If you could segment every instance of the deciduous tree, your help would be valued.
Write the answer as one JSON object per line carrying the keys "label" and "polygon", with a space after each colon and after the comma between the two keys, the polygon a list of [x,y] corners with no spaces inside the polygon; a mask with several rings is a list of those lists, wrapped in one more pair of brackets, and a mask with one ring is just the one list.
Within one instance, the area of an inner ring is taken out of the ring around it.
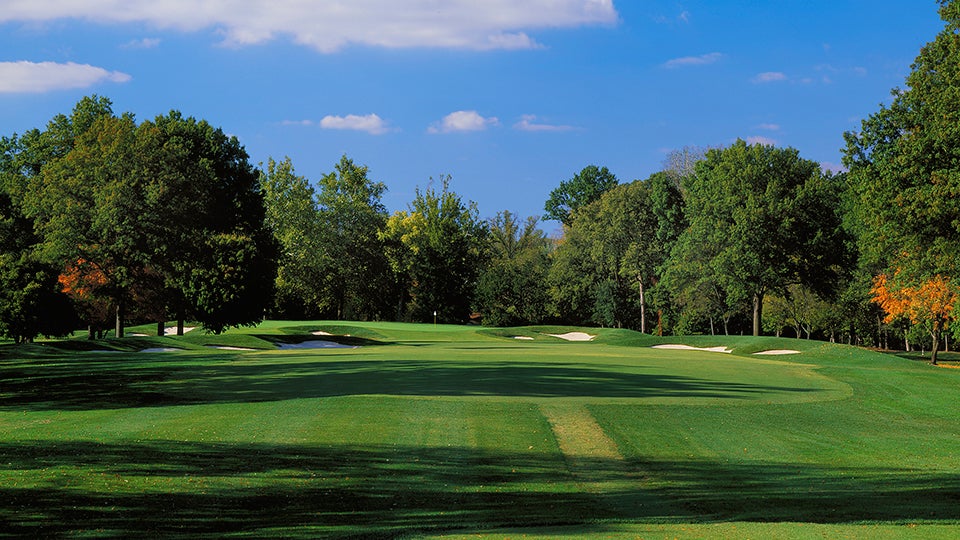
{"label": "deciduous tree", "polygon": [[545,210],[544,219],[550,219],[559,221],[566,225],[570,225],[575,218],[576,212],[581,208],[600,198],[602,194],[616,186],[619,182],[614,174],[605,167],[599,168],[594,165],[589,165],[583,169],[572,178],[561,182],[559,186],[551,192],[545,204]]}

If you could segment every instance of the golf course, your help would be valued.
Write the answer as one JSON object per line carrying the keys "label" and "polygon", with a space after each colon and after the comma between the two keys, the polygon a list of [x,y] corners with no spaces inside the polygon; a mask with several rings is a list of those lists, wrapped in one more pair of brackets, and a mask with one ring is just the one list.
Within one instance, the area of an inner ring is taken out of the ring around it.
{"label": "golf course", "polygon": [[180,336],[54,341],[0,348],[0,535],[58,537],[144,537],[611,538],[936,538],[960,535],[960,403],[957,399],[960,371],[847,346],[807,340],[721,336],[656,338],[625,330],[534,327],[503,329],[427,324],[268,321],[260,326],[213,335],[196,330]]}

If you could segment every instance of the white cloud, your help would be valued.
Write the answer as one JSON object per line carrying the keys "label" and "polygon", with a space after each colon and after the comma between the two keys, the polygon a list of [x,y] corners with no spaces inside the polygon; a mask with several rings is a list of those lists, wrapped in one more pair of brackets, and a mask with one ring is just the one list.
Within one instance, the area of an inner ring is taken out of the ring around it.
{"label": "white cloud", "polygon": [[775,146],[779,143],[775,140],[767,137],[761,136],[752,136],[746,138],[745,142],[750,145],[755,145],[757,144],[769,146]]}
{"label": "white cloud", "polygon": [[137,40],[133,40],[124,44],[122,48],[131,49],[150,49],[158,47],[162,41],[158,38],[144,38]]}
{"label": "white cloud", "polygon": [[57,90],[85,88],[104,82],[124,83],[131,80],[131,76],[125,73],[105,69],[85,64],[44,62],[37,63],[25,61],[17,62],[0,62],[0,93],[40,93]]}
{"label": "white cloud", "polygon": [[466,111],[461,110],[449,114],[440,121],[431,125],[428,129],[428,133],[443,133],[466,132],[481,131],[493,126],[499,125],[499,120],[495,117],[484,117],[474,110]]}
{"label": "white cloud", "polygon": [[779,82],[787,80],[787,76],[781,72],[765,72],[759,74],[752,78],[752,82],[757,83],[764,83]]}
{"label": "white cloud", "polygon": [[331,0],[246,0],[240,3],[221,0],[103,0],[40,2],[33,0],[6,0],[0,14],[0,22],[38,22],[65,19],[78,19],[105,24],[146,23],[159,27],[187,31],[214,30],[223,34],[225,44],[235,46],[262,43],[282,35],[289,36],[294,42],[325,52],[334,52],[350,44],[392,48],[429,47],[475,49],[527,49],[541,46],[526,33],[535,30],[614,24],[619,20],[612,0],[487,0],[476,2],[464,0],[440,2],[433,0],[352,0],[348,2]]}
{"label": "white cloud", "polygon": [[574,126],[549,124],[541,122],[537,122],[537,117],[534,115],[523,115],[519,121],[513,125],[514,129],[531,132],[560,132],[575,130]]}
{"label": "white cloud", "polygon": [[755,127],[758,129],[773,131],[778,131],[782,128],[779,124],[771,123],[762,123]]}
{"label": "white cloud", "polygon": [[364,116],[350,114],[345,116],[337,116],[329,115],[320,120],[320,128],[327,129],[361,131],[376,135],[384,134],[390,131],[385,121],[376,114],[362,115]]}
{"label": "white cloud", "polygon": [[676,68],[688,66],[695,66],[712,64],[722,59],[724,55],[718,52],[713,52],[697,56],[689,56],[672,59],[664,63],[663,66],[667,68]]}

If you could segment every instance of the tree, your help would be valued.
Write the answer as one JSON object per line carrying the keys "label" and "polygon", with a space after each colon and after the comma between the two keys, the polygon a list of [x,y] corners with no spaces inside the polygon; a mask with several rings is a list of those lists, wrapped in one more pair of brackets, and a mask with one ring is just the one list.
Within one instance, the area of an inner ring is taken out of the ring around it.
{"label": "tree", "polygon": [[938,275],[912,286],[904,285],[902,279],[889,280],[886,274],[880,274],[875,280],[871,291],[874,300],[887,314],[885,322],[890,323],[898,317],[907,317],[913,325],[921,325],[926,329],[932,339],[931,364],[936,365],[940,343],[945,329],[952,319],[952,311],[960,296],[960,291],[950,278]]}
{"label": "tree", "polygon": [[449,189],[450,176],[441,177],[441,188],[439,192],[431,186],[424,190],[417,189],[415,198],[408,211],[398,211],[389,218],[380,236],[385,243],[390,265],[395,272],[397,285],[403,292],[399,316],[418,321],[431,321],[435,312],[439,321],[451,323],[463,323],[469,317],[478,274],[481,265],[482,248],[485,241],[486,229],[478,218],[475,203],[464,204],[459,195]]}
{"label": "tree", "polygon": [[[658,238],[661,224],[654,209],[653,187],[651,182],[638,181],[628,184],[620,185],[606,192],[597,200],[579,210],[570,226],[565,229],[565,238],[558,248],[556,253],[558,264],[552,271],[559,305],[584,305],[585,299],[563,298],[569,295],[589,296],[592,300],[591,320],[606,326],[636,326],[643,332],[647,331],[647,292],[657,279],[657,269],[666,257],[665,243]],[[575,280],[572,287],[562,283],[571,268],[575,268],[587,277],[586,281]],[[669,237],[669,228],[665,222],[663,235]],[[589,293],[582,285],[588,285]]]}
{"label": "tree", "polygon": [[909,296],[938,283],[950,284],[960,273],[960,207],[955,203],[960,193],[960,73],[960,2],[954,0],[940,0],[940,14],[946,25],[933,41],[923,47],[911,68],[904,90],[894,89],[892,102],[863,121],[860,132],[845,133],[846,145],[844,163],[849,169],[850,194],[854,202],[852,210],[854,219],[863,224],[859,229],[859,244],[867,266],[883,277],[886,288]]}
{"label": "tree", "polygon": [[386,315],[392,303],[391,282],[388,263],[379,233],[386,223],[388,214],[380,199],[386,191],[385,184],[368,179],[368,167],[357,165],[344,155],[334,170],[320,180],[317,196],[319,249],[322,253],[321,270],[325,278],[320,300],[322,306],[327,306],[337,319],[378,319]]}
{"label": "tree", "polygon": [[34,248],[37,241],[32,229],[32,223],[24,217],[5,192],[0,192],[0,335],[20,343],[30,341],[39,335],[52,336],[64,336],[73,330],[76,320],[70,300],[61,290],[57,268],[38,259],[34,254]]}
{"label": "tree", "polygon": [[[214,328],[260,320],[264,312],[254,301],[268,302],[272,294],[273,239],[264,228],[263,202],[256,175],[237,139],[226,137],[222,131],[174,112],[138,126],[131,115],[114,116],[108,100],[86,98],[77,104],[71,116],[56,116],[44,131],[33,130],[18,140],[20,150],[8,175],[12,189],[40,236],[38,250],[45,261],[66,270],[66,275],[77,271],[104,279],[95,292],[109,299],[115,310],[116,335],[121,337],[127,312],[138,318],[163,319],[167,310],[175,310],[181,323],[186,311],[194,313],[205,327]],[[204,284],[204,295],[198,292],[198,275],[209,275],[213,267],[197,267],[203,260],[222,270],[222,261],[242,253],[250,268],[262,271],[268,285],[246,280],[247,301],[224,312],[221,307],[197,302],[223,300],[227,294],[210,294],[210,283]],[[228,242],[223,238],[244,238],[256,247]],[[229,256],[217,251],[227,246],[241,250]],[[202,318],[218,312],[216,320]]]}
{"label": "tree", "polygon": [[138,220],[147,213],[142,194],[145,190],[138,157],[136,128],[133,118],[128,116],[99,116],[87,130],[77,135],[69,152],[45,164],[37,177],[31,178],[25,196],[25,209],[34,220],[42,239],[41,252],[46,260],[53,264],[83,259],[96,267],[107,279],[103,289],[115,308],[117,337],[123,336],[123,323],[131,289],[139,269],[148,263],[146,232]]}
{"label": "tree", "polygon": [[315,191],[306,178],[295,174],[291,159],[287,157],[279,163],[270,158],[265,170],[261,172],[260,184],[265,194],[266,222],[280,247],[276,285],[276,298],[272,314],[282,318],[316,318],[320,316],[321,296],[325,281],[322,262],[323,254],[321,247],[321,226]]}
{"label": "tree", "polygon": [[603,193],[618,185],[618,179],[605,167],[599,168],[593,164],[586,167],[572,178],[561,182],[559,186],[551,192],[545,204],[545,210],[544,219],[558,220],[565,225],[570,225],[575,218],[575,213],[581,208],[600,198]]}
{"label": "tree", "polygon": [[[725,150],[709,150],[705,160],[697,163],[696,174],[688,179],[686,190],[686,213],[690,225],[678,243],[679,251],[671,265],[708,257],[702,261],[730,299],[750,299],[752,304],[754,336],[760,334],[764,296],[770,290],[783,290],[790,284],[802,284],[825,296],[832,294],[844,269],[848,267],[850,256],[845,250],[844,233],[838,212],[840,188],[831,176],[822,174],[817,163],[799,158],[797,151],[758,144],[750,145],[740,140]],[[709,254],[697,252],[708,249]]]}
{"label": "tree", "polygon": [[549,297],[546,281],[550,243],[545,234],[537,228],[538,218],[532,217],[522,220],[509,211],[503,211],[489,221],[489,231],[487,263],[479,278],[477,286],[477,308],[482,315],[484,324],[494,326],[516,326],[543,322],[547,314]]}

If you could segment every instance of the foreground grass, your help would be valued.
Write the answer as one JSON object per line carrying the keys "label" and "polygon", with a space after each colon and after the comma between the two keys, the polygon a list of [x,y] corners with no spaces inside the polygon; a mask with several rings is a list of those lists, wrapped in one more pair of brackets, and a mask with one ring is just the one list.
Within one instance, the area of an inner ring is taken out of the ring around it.
{"label": "foreground grass", "polygon": [[[941,370],[916,362],[831,344],[767,338],[686,338],[687,345],[734,347],[734,355],[651,349],[656,339],[625,331],[601,331],[593,343],[570,343],[547,335],[569,329],[535,328],[496,330],[427,325],[274,322],[229,334],[111,340],[90,346],[73,343],[2,349],[0,373],[0,534],[40,536],[235,536],[541,538],[597,536],[607,538],[720,537],[945,537],[960,534],[960,470],[957,386],[960,370]],[[361,348],[277,351],[273,343],[315,339],[315,330],[336,334],[332,339]],[[759,357],[749,353],[781,348],[802,350],[797,356]],[[177,347],[176,353],[128,352],[147,347]],[[215,350],[210,345],[253,348],[249,351]]]}

